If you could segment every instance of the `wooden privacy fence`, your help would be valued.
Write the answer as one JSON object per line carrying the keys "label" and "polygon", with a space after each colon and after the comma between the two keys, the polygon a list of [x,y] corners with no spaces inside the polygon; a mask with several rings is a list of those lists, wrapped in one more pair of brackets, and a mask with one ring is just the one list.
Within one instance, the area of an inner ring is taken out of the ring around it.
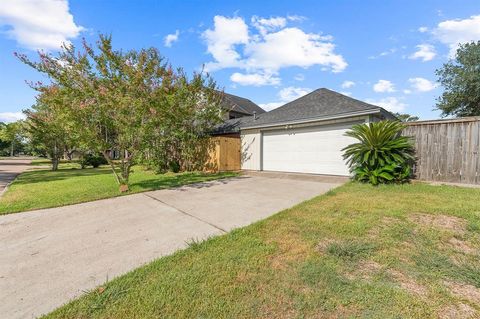
{"label": "wooden privacy fence", "polygon": [[425,121],[407,123],[408,125],[402,135],[414,137],[415,143],[417,161],[415,167],[415,172],[416,178],[421,180],[451,182],[474,184],[480,184],[480,117],[473,117],[449,120]]}
{"label": "wooden privacy fence", "polygon": [[241,155],[241,142],[239,137],[227,137],[219,136],[217,137],[213,137],[214,147],[211,153],[211,162],[213,170],[220,171],[233,171],[240,170],[241,166],[240,159]]}

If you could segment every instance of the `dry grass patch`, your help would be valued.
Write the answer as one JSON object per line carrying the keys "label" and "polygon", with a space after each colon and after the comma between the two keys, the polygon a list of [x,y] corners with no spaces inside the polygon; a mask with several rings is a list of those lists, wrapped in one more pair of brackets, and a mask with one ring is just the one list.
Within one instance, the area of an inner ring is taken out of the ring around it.
{"label": "dry grass patch", "polygon": [[278,248],[274,254],[272,254],[270,258],[272,267],[275,269],[285,269],[291,262],[306,258],[311,251],[311,247],[295,229],[286,228],[279,225],[274,232],[267,234],[264,240],[269,244],[273,244]]}
{"label": "dry grass patch", "polygon": [[388,216],[386,216],[381,219],[380,223],[379,223],[373,227],[368,231],[368,236],[374,238],[379,236],[384,231],[389,229],[394,225],[400,222],[401,221],[397,218],[392,217]]}
{"label": "dry grass patch", "polygon": [[394,280],[399,284],[401,288],[411,293],[421,296],[426,296],[428,293],[428,289],[424,286],[420,284],[413,278],[409,276],[404,273],[394,269],[389,269],[387,274],[391,275]]}
{"label": "dry grass patch", "polygon": [[469,319],[478,318],[476,311],[470,306],[466,304],[460,303],[456,305],[450,305],[443,308],[439,311],[438,316],[441,319]]}
{"label": "dry grass patch", "polygon": [[465,219],[454,216],[451,216],[439,214],[430,214],[417,213],[409,215],[409,220],[417,224],[419,224],[425,227],[433,227],[444,230],[452,231],[461,234],[465,233],[467,222]]}
{"label": "dry grass patch", "polygon": [[450,281],[445,281],[444,283],[445,285],[452,294],[456,297],[460,299],[466,300],[470,302],[475,304],[480,305],[480,289],[472,285],[461,283]]}
{"label": "dry grass patch", "polygon": [[478,253],[478,250],[471,247],[468,242],[465,241],[457,238],[456,237],[452,237],[447,243],[451,246],[450,247],[459,252],[466,254],[474,254]]}
{"label": "dry grass patch", "polygon": [[350,280],[354,280],[358,279],[369,280],[376,274],[383,270],[384,267],[380,264],[374,261],[370,260],[361,260],[356,266],[354,271],[345,273],[345,277],[349,279]]}

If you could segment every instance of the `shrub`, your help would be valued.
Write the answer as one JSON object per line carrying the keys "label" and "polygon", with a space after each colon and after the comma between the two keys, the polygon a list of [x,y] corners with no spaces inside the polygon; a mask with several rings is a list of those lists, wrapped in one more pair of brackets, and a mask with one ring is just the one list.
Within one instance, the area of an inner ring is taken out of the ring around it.
{"label": "shrub", "polygon": [[345,135],[355,138],[360,141],[344,148],[344,159],[346,159],[355,180],[370,183],[374,185],[390,183],[401,183],[406,182],[410,179],[412,172],[411,168],[414,160],[414,151],[413,142],[410,137],[401,136],[401,132],[405,126],[400,121],[382,121],[366,124],[354,125]]}
{"label": "shrub", "polygon": [[171,161],[169,164],[169,168],[171,172],[176,173],[178,173],[180,170],[180,164],[176,161]]}
{"label": "shrub", "polygon": [[88,153],[83,156],[80,162],[81,167],[83,168],[87,166],[93,166],[91,167],[96,168],[102,165],[107,164],[107,162],[103,155],[95,154]]}

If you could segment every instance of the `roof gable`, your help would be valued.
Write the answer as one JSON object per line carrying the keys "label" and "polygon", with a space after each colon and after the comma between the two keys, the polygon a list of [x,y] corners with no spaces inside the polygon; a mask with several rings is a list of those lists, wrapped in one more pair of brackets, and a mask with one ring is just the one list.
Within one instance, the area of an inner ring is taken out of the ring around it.
{"label": "roof gable", "polygon": [[225,109],[229,111],[233,111],[241,113],[248,115],[253,115],[254,113],[259,114],[265,113],[265,111],[259,106],[250,100],[245,98],[226,93],[223,93],[222,105]]}
{"label": "roof gable", "polygon": [[348,113],[354,113],[364,111],[382,110],[379,106],[373,105],[324,88],[321,88],[271,111],[259,115],[256,120],[245,124],[241,127],[247,127],[302,120],[338,115]]}

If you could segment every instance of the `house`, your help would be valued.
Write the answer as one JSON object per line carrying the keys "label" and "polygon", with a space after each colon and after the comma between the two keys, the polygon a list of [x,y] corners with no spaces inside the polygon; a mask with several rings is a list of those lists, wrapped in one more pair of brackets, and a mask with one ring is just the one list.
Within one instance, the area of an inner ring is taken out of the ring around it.
{"label": "house", "polygon": [[241,140],[240,161],[242,170],[293,172],[304,173],[349,176],[349,170],[342,156],[342,149],[356,140],[343,134],[354,124],[365,123],[387,119],[397,119],[392,114],[382,108],[327,89],[321,88],[271,111],[246,117],[230,119],[217,128],[216,134],[223,135],[238,136]]}
{"label": "house", "polygon": [[222,108],[226,110],[226,116],[225,120],[234,119],[240,118],[248,116],[252,116],[255,114],[261,114],[266,112],[262,108],[253,102],[245,98],[226,93],[223,93],[221,104]]}

